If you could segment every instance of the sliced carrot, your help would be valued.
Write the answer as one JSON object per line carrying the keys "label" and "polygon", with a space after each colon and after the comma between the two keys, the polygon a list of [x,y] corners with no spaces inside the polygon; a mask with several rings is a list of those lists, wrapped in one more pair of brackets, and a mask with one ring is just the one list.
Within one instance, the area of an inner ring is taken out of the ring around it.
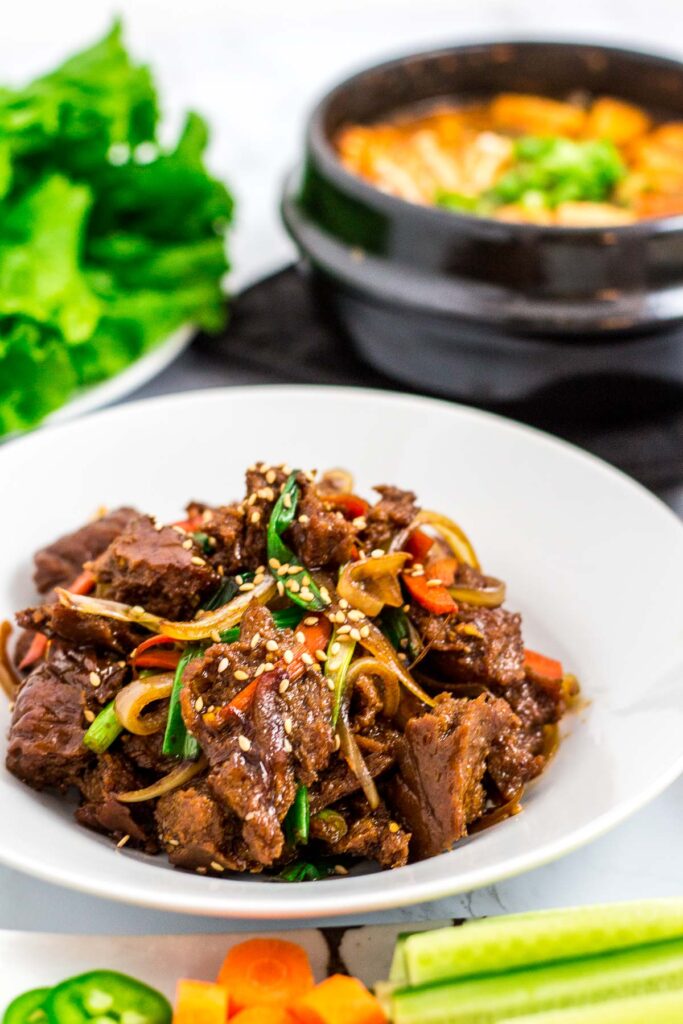
{"label": "sliced carrot", "polygon": [[187,532],[193,532],[202,528],[203,524],[202,518],[199,516],[188,518],[188,519],[177,521],[171,524],[173,527],[179,527]]}
{"label": "sliced carrot", "polygon": [[529,649],[525,649],[524,654],[524,666],[526,670],[530,675],[555,682],[560,682],[563,677],[563,668],[560,661],[548,657]]}
{"label": "sliced carrot", "polygon": [[440,579],[444,586],[448,587],[454,584],[458,568],[458,561],[454,558],[446,557],[429,562],[425,570],[426,577],[429,579]]}
{"label": "sliced carrot", "polygon": [[225,1024],[228,1014],[229,995],[225,985],[209,982],[187,979],[180,979],[177,984],[176,1001],[173,1016],[173,1024]]}
{"label": "sliced carrot", "polygon": [[457,605],[444,585],[430,585],[428,575],[415,576],[408,573],[402,573],[402,579],[411,595],[419,604],[432,614],[439,615],[450,614],[457,611]]}
{"label": "sliced carrot", "polygon": [[326,506],[342,511],[347,518],[352,519],[359,517],[364,517],[370,509],[369,503],[355,494],[345,493],[323,493],[321,496],[323,502]]}
{"label": "sliced carrot", "polygon": [[135,660],[136,668],[157,668],[170,671],[177,667],[182,656],[181,651],[161,651],[143,655]]}
{"label": "sliced carrot", "polygon": [[230,1017],[230,1024],[293,1024],[293,1019],[288,1010],[282,1007],[274,1005],[261,1005],[259,1006],[253,1006],[240,1011],[235,1015]]}
{"label": "sliced carrot", "polygon": [[419,528],[412,531],[408,537],[405,545],[405,549],[413,558],[415,562],[422,564],[426,562],[428,554],[434,543],[433,538]]}
{"label": "sliced carrot", "polygon": [[265,938],[248,940],[235,946],[229,951],[219,972],[218,982],[226,987],[230,995],[231,1013],[248,1007],[270,1005],[282,1007],[305,993],[313,987],[312,971],[305,951],[296,944],[276,939]]}
{"label": "sliced carrot", "polygon": [[378,1001],[358,979],[341,975],[333,975],[294,1002],[290,1010],[297,1024],[385,1024],[387,1019]]}
{"label": "sliced carrot", "polygon": [[[48,638],[43,633],[36,633],[27,651],[18,666],[20,670],[30,667],[44,655],[47,645]],[[75,594],[83,595],[89,593],[95,585],[97,579],[90,570],[83,570],[66,589]]]}

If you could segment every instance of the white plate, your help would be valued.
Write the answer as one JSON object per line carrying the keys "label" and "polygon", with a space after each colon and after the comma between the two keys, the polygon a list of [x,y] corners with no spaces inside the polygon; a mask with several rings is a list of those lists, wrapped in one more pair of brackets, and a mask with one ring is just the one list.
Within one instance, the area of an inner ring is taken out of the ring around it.
{"label": "white plate", "polygon": [[[189,977],[209,981],[214,980],[229,948],[259,933],[245,933],[134,936],[70,935],[0,931],[0,1015],[12,999],[31,988],[53,985],[75,974],[105,968],[129,974],[157,988],[172,1000],[178,979]],[[298,931],[274,932],[269,929],[266,935],[298,943],[307,951],[316,982],[343,967],[370,987],[388,976],[396,938],[406,928],[404,923],[397,925],[369,926],[330,930],[310,928]],[[448,925],[452,922],[411,922],[411,932]]]}
{"label": "white plate", "polygon": [[[541,865],[595,838],[654,797],[683,770],[683,626],[680,613],[683,572],[683,525],[663,504],[619,472],[562,442],[494,416],[432,400],[338,388],[266,387],[200,392],[123,406],[13,443],[0,450],[0,479],[6,484],[0,518],[0,619],[32,600],[28,563],[33,549],[83,521],[97,506],[130,503],[170,519],[177,517],[189,497],[221,502],[241,494],[244,467],[257,458],[311,467],[342,465],[354,470],[361,494],[377,483],[389,482],[415,489],[424,505],[453,515],[470,532],[485,567],[509,582],[509,606],[522,610],[528,645],[559,657],[579,676],[591,705],[568,725],[569,733],[549,769],[527,792],[524,813],[460,844],[448,854],[395,871],[293,885],[256,878],[214,879],[172,870],[163,859],[115,850],[109,842],[75,825],[65,804],[55,797],[35,793],[1,770],[0,799],[5,827],[0,830],[0,859],[14,867],[94,894],[153,907],[229,917],[302,918],[382,909],[470,890]],[[8,714],[3,708],[0,733],[4,733]]]}

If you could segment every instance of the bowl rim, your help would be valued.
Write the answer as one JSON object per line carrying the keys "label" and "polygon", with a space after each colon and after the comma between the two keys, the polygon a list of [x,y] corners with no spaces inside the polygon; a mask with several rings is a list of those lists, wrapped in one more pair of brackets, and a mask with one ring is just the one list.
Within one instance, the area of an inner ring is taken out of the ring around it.
{"label": "bowl rim", "polygon": [[415,203],[382,191],[345,167],[326,132],[324,124],[327,111],[334,99],[351,87],[358,86],[367,75],[381,71],[395,69],[416,59],[437,61],[447,55],[508,47],[521,47],[539,49],[550,47],[563,50],[592,50],[618,57],[633,58],[651,67],[667,68],[678,73],[683,80],[683,59],[674,55],[582,40],[555,39],[483,38],[462,43],[405,52],[362,67],[333,84],[317,102],[306,119],[305,144],[309,156],[313,155],[317,166],[346,194],[385,215],[401,216],[401,211],[410,210],[411,216],[424,221],[425,225],[439,224],[470,231],[478,225],[485,231],[497,228],[532,239],[574,240],[607,236],[626,240],[672,234],[683,230],[683,213],[641,220],[632,224],[573,227],[507,221],[448,210],[432,205]]}

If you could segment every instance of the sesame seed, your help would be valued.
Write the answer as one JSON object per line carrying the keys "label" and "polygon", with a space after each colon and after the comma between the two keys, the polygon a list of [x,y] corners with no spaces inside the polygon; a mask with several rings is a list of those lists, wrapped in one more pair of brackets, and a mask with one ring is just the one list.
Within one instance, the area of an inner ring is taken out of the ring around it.
{"label": "sesame seed", "polygon": [[300,596],[304,601],[309,602],[313,600],[314,596],[312,592],[308,586],[303,586],[300,592]]}
{"label": "sesame seed", "polygon": [[195,702],[195,710],[199,712],[203,711],[204,704],[203,699],[200,695]]}
{"label": "sesame seed", "polygon": [[289,563],[284,563],[278,568],[277,572],[278,576],[282,576],[287,575],[289,568]]}
{"label": "sesame seed", "polygon": [[426,581],[426,585],[431,588],[438,587],[443,587],[444,585],[442,580],[438,578],[431,578]]}
{"label": "sesame seed", "polygon": [[192,564],[199,566],[202,566],[206,564],[204,559],[198,556],[193,556],[191,559]]}
{"label": "sesame seed", "polygon": [[293,748],[291,743],[286,737],[283,743],[283,748],[286,753],[291,753]]}
{"label": "sesame seed", "polygon": [[361,621],[364,617],[362,612],[356,609],[351,609],[348,613],[347,617],[352,621]]}
{"label": "sesame seed", "polygon": [[248,506],[252,506],[256,501],[257,500],[257,496],[255,492],[251,494],[250,494],[247,500],[247,504]]}
{"label": "sesame seed", "polygon": [[218,574],[221,578],[224,574],[224,566],[220,563],[217,570]]}
{"label": "sesame seed", "polygon": [[309,575],[305,574],[306,575],[303,575],[301,579],[302,585],[308,587],[311,583],[311,579]]}
{"label": "sesame seed", "polygon": [[253,820],[255,816],[255,812],[254,811],[250,811],[245,815],[244,820],[248,822],[249,821]]}
{"label": "sesame seed", "polygon": [[300,585],[297,580],[292,578],[292,579],[288,580],[286,585],[287,589],[294,593],[298,593],[301,589]]}
{"label": "sesame seed", "polygon": [[253,650],[258,646],[261,641],[261,634],[257,631],[253,636],[250,643],[250,648]]}
{"label": "sesame seed", "polygon": [[130,835],[126,834],[116,844],[117,848],[121,848],[126,845],[130,839]]}
{"label": "sesame seed", "polygon": [[319,662],[324,662],[327,660],[327,655],[324,650],[318,648],[315,652],[315,656]]}
{"label": "sesame seed", "polygon": [[277,592],[280,597],[284,596],[284,585],[281,581],[277,581],[276,586]]}
{"label": "sesame seed", "polygon": [[294,653],[290,650],[286,650],[283,656],[286,664],[291,664],[294,658]]}
{"label": "sesame seed", "polygon": [[210,636],[211,634],[211,638],[215,643],[219,643],[221,642],[221,638],[220,633],[218,630],[212,630]]}
{"label": "sesame seed", "polygon": [[360,642],[361,636],[359,629],[355,628],[351,628],[349,636],[356,642]]}
{"label": "sesame seed", "polygon": [[402,606],[402,610],[406,613],[409,613],[411,609],[410,604],[407,603]]}
{"label": "sesame seed", "polygon": [[101,684],[101,679],[100,675],[96,672],[92,671],[89,675],[89,681],[91,685],[95,688],[99,687]]}
{"label": "sesame seed", "polygon": [[307,652],[303,652],[301,655],[301,659],[305,664],[310,666],[314,664],[314,658]]}
{"label": "sesame seed", "polygon": [[188,539],[182,542],[182,547],[187,550],[191,550],[193,546],[193,542],[192,538],[188,538]]}
{"label": "sesame seed", "polygon": [[289,687],[289,681],[286,679],[280,683],[279,688],[279,693],[284,696]]}
{"label": "sesame seed", "polygon": [[338,733],[335,733],[334,744],[334,748],[335,750],[339,750],[341,745],[341,739]]}
{"label": "sesame seed", "polygon": [[240,749],[244,752],[248,752],[251,748],[251,742],[244,734],[240,734],[238,738],[238,742]]}
{"label": "sesame seed", "polygon": [[307,525],[310,521],[310,517],[307,514],[303,513],[298,517],[298,522],[303,525]]}
{"label": "sesame seed", "polygon": [[222,872],[225,870],[223,865],[219,863],[216,861],[211,861],[210,865],[212,869],[218,872]]}
{"label": "sesame seed", "polygon": [[218,667],[218,672],[221,673],[225,671],[229,665],[229,660],[227,657],[223,657],[219,662]]}
{"label": "sesame seed", "polygon": [[167,844],[173,847],[176,847],[180,845],[179,840],[178,840],[174,838],[169,838],[167,839],[166,840]]}
{"label": "sesame seed", "polygon": [[186,535],[186,531],[182,526],[178,525],[172,525],[174,530],[182,535]]}
{"label": "sesame seed", "polygon": [[284,728],[287,735],[291,735],[293,728],[293,722],[291,717],[284,718]]}
{"label": "sesame seed", "polygon": [[338,611],[340,612],[337,612],[335,617],[336,621],[337,622],[341,624],[345,623],[346,619],[346,615],[342,611]]}
{"label": "sesame seed", "polygon": [[261,514],[259,510],[256,510],[251,513],[250,520],[251,524],[258,524],[261,518]]}
{"label": "sesame seed", "polygon": [[298,565],[293,565],[288,567],[288,575],[296,575],[303,572],[303,567]]}
{"label": "sesame seed", "polygon": [[209,509],[205,509],[202,514],[202,519],[205,524],[211,523],[213,519],[213,512]]}
{"label": "sesame seed", "polygon": [[277,558],[273,557],[274,558],[270,558],[268,563],[271,568],[275,569],[279,569],[281,564]]}
{"label": "sesame seed", "polygon": [[274,667],[273,663],[269,661],[267,661],[263,663],[263,671],[272,671]]}
{"label": "sesame seed", "polygon": [[343,865],[337,864],[339,865],[335,865],[334,870],[335,874],[342,876],[348,875],[348,871]]}
{"label": "sesame seed", "polygon": [[283,496],[283,506],[289,510],[292,506],[292,502],[291,495],[288,493]]}
{"label": "sesame seed", "polygon": [[276,473],[274,469],[270,469],[266,472],[265,477],[267,483],[272,484],[276,481]]}
{"label": "sesame seed", "polygon": [[331,644],[330,650],[330,654],[335,655],[339,653],[341,649],[341,646],[339,642],[336,641]]}
{"label": "sesame seed", "polygon": [[367,638],[370,634],[370,626],[367,624],[363,626],[359,630],[361,638]]}
{"label": "sesame seed", "polygon": [[139,605],[133,605],[130,610],[133,614],[138,616],[144,614],[144,608]]}
{"label": "sesame seed", "polygon": [[351,626],[347,625],[340,625],[337,630],[338,635],[343,635],[351,633]]}
{"label": "sesame seed", "polygon": [[334,692],[335,688],[335,683],[333,679],[328,679],[327,681],[327,685],[328,689],[332,692]]}
{"label": "sesame seed", "polygon": [[247,582],[242,584],[239,588],[240,592],[248,592],[254,590],[255,586],[254,582]]}
{"label": "sesame seed", "polygon": [[84,715],[85,719],[91,724],[95,719],[95,714],[89,709],[84,709]]}
{"label": "sesame seed", "polygon": [[397,822],[391,821],[388,826],[390,832],[395,834],[400,831],[400,827]]}
{"label": "sesame seed", "polygon": [[271,639],[266,642],[266,651],[273,652],[278,651],[279,647],[278,642],[273,639]]}
{"label": "sesame seed", "polygon": [[298,643],[303,644],[304,644],[306,639],[305,634],[301,631],[297,631],[295,634],[295,638]]}
{"label": "sesame seed", "polygon": [[234,678],[238,681],[244,681],[248,680],[249,676],[247,672],[241,669],[239,669],[234,672]]}
{"label": "sesame seed", "polygon": [[254,674],[254,678],[257,678],[265,672],[265,664],[261,663],[256,669]]}
{"label": "sesame seed", "polygon": [[326,586],[321,586],[319,589],[322,600],[326,603],[330,603],[330,596],[329,591]]}
{"label": "sesame seed", "polygon": [[196,868],[196,873],[200,875],[206,875],[207,873],[207,868],[202,866]]}
{"label": "sesame seed", "polygon": [[339,602],[339,604],[340,608],[344,609],[348,609],[349,607],[349,603],[347,599],[343,598],[341,598]]}
{"label": "sesame seed", "polygon": [[308,626],[318,625],[317,624],[319,620],[316,616],[309,616],[304,619],[304,624]]}
{"label": "sesame seed", "polygon": [[371,551],[371,558],[379,558],[385,555],[384,549],[376,548]]}
{"label": "sesame seed", "polygon": [[362,530],[366,528],[367,524],[366,518],[362,516],[358,516],[352,520],[352,525],[358,530]]}

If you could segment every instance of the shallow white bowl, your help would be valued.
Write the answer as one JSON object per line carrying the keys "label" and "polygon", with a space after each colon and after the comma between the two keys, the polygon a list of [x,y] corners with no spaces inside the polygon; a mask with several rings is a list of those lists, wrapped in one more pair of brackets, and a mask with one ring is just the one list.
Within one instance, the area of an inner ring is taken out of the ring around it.
{"label": "shallow white bowl", "polygon": [[[589,706],[567,724],[565,740],[545,775],[527,790],[524,813],[458,845],[452,852],[393,872],[354,875],[315,883],[279,884],[259,877],[213,879],[173,870],[164,860],[115,849],[110,842],[75,825],[68,805],[53,796],[36,794],[0,768],[0,860],[48,880],[100,895],[153,907],[230,917],[301,918],[375,910],[436,898],[486,885],[550,861],[600,835],[660,792],[683,768],[683,625],[680,614],[683,573],[683,525],[663,504],[618,471],[564,443],[501,418],[432,400],[340,388],[261,387],[193,393],[123,406],[13,442],[0,450],[0,472],[5,498],[0,511],[0,619],[33,600],[29,566],[32,550],[84,521],[99,506],[129,503],[172,520],[192,497],[219,503],[241,495],[244,468],[256,459],[320,468],[344,465],[355,473],[360,494],[385,481],[414,489],[425,507],[442,510],[462,523],[473,539],[485,568],[508,581],[508,606],[522,611],[527,645],[558,657],[580,677]],[[9,714],[2,707],[0,733],[5,734]]]}

